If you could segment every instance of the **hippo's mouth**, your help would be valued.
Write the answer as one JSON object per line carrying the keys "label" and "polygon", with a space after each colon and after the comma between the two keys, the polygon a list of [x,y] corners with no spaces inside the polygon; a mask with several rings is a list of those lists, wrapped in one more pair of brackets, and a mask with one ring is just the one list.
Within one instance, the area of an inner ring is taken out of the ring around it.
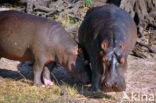
{"label": "hippo's mouth", "polygon": [[104,92],[121,92],[126,90],[126,86],[116,86],[108,87],[103,84],[104,85],[99,85],[99,89]]}

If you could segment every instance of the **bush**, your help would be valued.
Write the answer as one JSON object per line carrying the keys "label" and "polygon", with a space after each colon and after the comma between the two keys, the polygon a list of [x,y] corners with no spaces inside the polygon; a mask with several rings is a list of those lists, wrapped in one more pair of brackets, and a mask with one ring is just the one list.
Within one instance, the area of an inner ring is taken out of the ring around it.
{"label": "bush", "polygon": [[88,5],[94,4],[93,3],[93,1],[91,0],[83,0],[83,4]]}

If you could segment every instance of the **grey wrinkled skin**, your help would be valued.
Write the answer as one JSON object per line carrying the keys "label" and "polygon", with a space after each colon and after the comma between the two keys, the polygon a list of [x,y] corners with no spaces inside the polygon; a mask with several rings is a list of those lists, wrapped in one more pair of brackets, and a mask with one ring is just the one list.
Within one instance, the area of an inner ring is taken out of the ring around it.
{"label": "grey wrinkled skin", "polygon": [[120,8],[119,8],[114,5],[104,5],[106,6],[101,6],[92,8],[88,10],[84,19],[79,29],[78,37],[79,41],[79,43],[83,49],[83,50],[85,54],[85,59],[87,59],[91,62],[92,70],[92,79],[91,84],[92,84],[91,88],[93,91],[97,91],[100,89],[103,91],[122,91],[126,89],[125,79],[124,77],[124,73],[127,67],[127,56],[129,55],[133,48],[136,42],[137,36],[137,31],[136,26],[131,16],[125,11]]}

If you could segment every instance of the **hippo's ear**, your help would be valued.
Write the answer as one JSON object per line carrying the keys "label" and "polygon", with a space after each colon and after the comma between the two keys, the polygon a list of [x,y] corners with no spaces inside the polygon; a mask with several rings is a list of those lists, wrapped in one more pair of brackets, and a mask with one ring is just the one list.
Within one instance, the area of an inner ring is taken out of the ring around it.
{"label": "hippo's ear", "polygon": [[108,42],[104,41],[101,43],[101,47],[103,50],[107,50],[106,49],[108,46]]}
{"label": "hippo's ear", "polygon": [[82,55],[82,51],[83,53],[82,49],[83,48],[78,48],[78,55]]}
{"label": "hippo's ear", "polygon": [[120,46],[123,51],[125,48],[125,44],[123,42]]}

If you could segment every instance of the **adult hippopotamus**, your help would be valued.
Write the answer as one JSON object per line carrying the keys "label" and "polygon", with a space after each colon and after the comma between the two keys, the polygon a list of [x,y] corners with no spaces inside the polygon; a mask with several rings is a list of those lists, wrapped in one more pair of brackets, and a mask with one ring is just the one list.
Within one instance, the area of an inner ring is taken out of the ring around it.
{"label": "adult hippopotamus", "polygon": [[78,37],[80,46],[81,46],[85,54],[85,58],[89,60],[91,63],[92,71],[91,88],[94,92],[99,90],[99,88],[103,90],[104,91],[121,91],[125,90],[126,87],[125,82],[124,73],[127,67],[127,56],[129,55],[133,48],[136,42],[137,36],[137,31],[135,23],[129,13],[122,9],[117,7],[114,5],[104,5],[106,6],[101,6],[92,8],[88,10],[84,19],[79,29]]}

